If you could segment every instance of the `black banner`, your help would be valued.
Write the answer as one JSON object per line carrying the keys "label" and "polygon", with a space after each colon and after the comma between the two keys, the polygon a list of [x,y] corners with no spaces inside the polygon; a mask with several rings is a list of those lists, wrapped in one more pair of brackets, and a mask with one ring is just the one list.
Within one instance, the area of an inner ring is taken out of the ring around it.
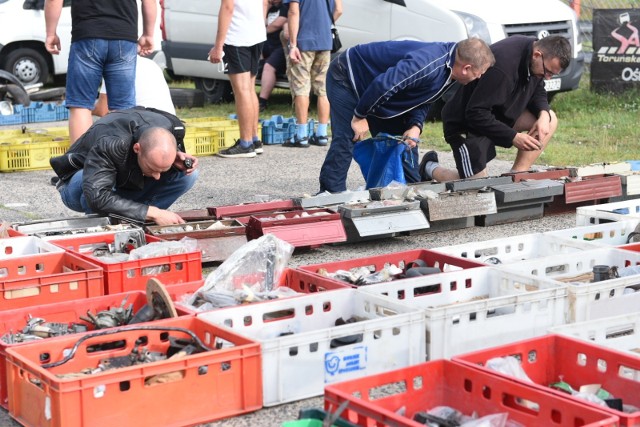
{"label": "black banner", "polygon": [[640,9],[594,9],[593,14],[593,57],[591,65],[591,88],[596,91],[621,92],[633,88],[640,88]]}

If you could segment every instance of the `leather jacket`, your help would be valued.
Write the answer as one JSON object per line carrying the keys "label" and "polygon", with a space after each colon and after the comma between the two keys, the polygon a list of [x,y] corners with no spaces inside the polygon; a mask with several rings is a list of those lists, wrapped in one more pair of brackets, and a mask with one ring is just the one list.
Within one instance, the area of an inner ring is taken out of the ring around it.
{"label": "leather jacket", "polygon": [[[144,222],[149,206],[122,197],[115,193],[113,189],[134,190],[143,190],[146,180],[153,179],[144,177],[133,148],[143,131],[150,127],[162,127],[174,132],[174,123],[166,117],[166,113],[159,113],[145,108],[134,108],[110,113],[94,123],[89,130],[78,139],[63,156],[52,158],[50,162],[54,170],[65,184],[78,170],[83,169],[83,182],[82,187],[87,203],[94,212]],[[179,173],[176,169],[172,168],[163,174]]]}

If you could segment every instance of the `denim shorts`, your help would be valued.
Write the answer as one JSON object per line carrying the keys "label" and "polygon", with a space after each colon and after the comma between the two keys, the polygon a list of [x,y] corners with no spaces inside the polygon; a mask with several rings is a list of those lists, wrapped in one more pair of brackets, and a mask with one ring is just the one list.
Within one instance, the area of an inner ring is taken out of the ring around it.
{"label": "denim shorts", "polygon": [[102,79],[104,78],[108,96],[108,104],[109,110],[121,110],[135,107],[135,79],[137,52],[137,43],[132,41],[95,39],[82,39],[71,44],[68,64],[66,94],[66,106],[93,109],[98,93]]}

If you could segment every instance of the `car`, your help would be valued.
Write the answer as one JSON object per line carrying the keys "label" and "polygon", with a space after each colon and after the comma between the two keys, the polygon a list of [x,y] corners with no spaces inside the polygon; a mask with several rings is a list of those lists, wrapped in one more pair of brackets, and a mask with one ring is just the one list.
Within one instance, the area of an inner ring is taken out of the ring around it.
{"label": "car", "polygon": [[[61,44],[60,55],[51,55],[45,48],[46,32],[44,12],[44,0],[0,0],[0,56],[0,68],[14,74],[24,86],[36,85],[40,83],[45,84],[57,77],[61,80],[66,74],[71,41],[71,0],[64,0],[57,31]],[[159,49],[161,41],[161,37],[158,18],[155,33],[155,46]],[[139,19],[139,28],[141,33],[143,19]],[[158,60],[164,62],[161,54]]]}

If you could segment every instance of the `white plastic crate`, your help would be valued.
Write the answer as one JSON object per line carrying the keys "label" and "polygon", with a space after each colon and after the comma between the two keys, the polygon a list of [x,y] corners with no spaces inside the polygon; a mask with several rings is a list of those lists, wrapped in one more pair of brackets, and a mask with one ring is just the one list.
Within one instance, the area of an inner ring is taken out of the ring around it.
{"label": "white plastic crate", "polygon": [[572,253],[595,247],[589,243],[581,241],[573,241],[537,233],[490,240],[433,248],[434,251],[443,253],[484,263],[489,265],[507,263],[558,254]]}
{"label": "white plastic crate", "polygon": [[605,265],[619,268],[640,265],[640,252],[631,251],[615,248],[599,247],[599,248],[561,256],[553,256],[503,265],[498,267],[518,274],[531,275],[548,279],[556,280],[560,283],[567,283],[569,292],[569,302],[567,323],[571,323],[608,317],[613,313],[618,314],[624,314],[637,311],[640,306],[640,292],[635,292],[640,285],[640,274],[589,283],[579,282],[572,283],[558,281],[564,280],[592,272],[595,265]]}
{"label": "white plastic crate", "polygon": [[567,301],[567,287],[546,279],[514,274],[491,267],[479,267],[472,269],[431,275],[394,282],[389,282],[361,287],[362,292],[380,294],[414,307],[423,309],[425,314],[426,346],[428,359],[448,358],[455,355],[511,342],[519,339],[530,338],[546,334],[549,327],[564,324]]}
{"label": "white plastic crate", "polygon": [[636,228],[640,223],[640,218],[636,219],[627,219],[622,221],[610,222],[605,222],[597,224],[547,232],[543,234],[563,239],[582,242],[587,242],[599,246],[619,246],[627,243],[630,233],[634,232]]}
{"label": "white plastic crate", "polygon": [[39,256],[50,253],[61,253],[66,251],[64,249],[35,237],[29,236],[20,236],[18,237],[4,238],[0,239],[0,259],[13,259],[34,256]]}
{"label": "white plastic crate", "polygon": [[574,323],[553,327],[549,329],[550,333],[565,335],[590,342],[620,351],[629,352],[640,357],[640,311],[633,314],[609,317],[600,319]]}
{"label": "white plastic crate", "polygon": [[576,226],[584,226],[603,223],[603,222],[620,221],[630,219],[640,219],[640,199],[632,199],[624,201],[588,206],[577,207],[576,212]]}
{"label": "white plastic crate", "polygon": [[[356,378],[416,364],[425,361],[424,330],[424,316],[421,310],[376,295],[364,293],[356,289],[345,289],[212,311],[198,314],[199,318],[213,324],[233,329],[237,333],[261,342],[263,362],[263,406],[271,406],[315,396],[323,395],[325,384]],[[334,340],[361,337],[350,344],[333,348],[331,344]],[[334,325],[340,317],[345,321],[353,317],[360,321],[339,326]]]}

